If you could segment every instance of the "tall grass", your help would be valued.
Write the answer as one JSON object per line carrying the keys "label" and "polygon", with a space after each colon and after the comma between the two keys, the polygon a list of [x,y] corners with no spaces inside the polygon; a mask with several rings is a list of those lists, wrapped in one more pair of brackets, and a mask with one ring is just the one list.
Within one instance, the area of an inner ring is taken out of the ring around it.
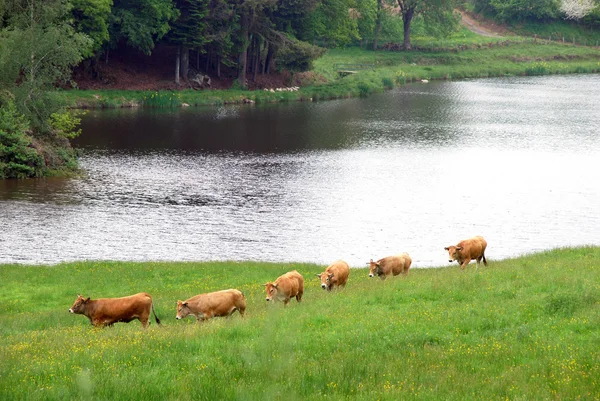
{"label": "tall grass", "polygon": [[[42,399],[178,400],[217,399],[384,399],[454,400],[475,399],[600,399],[600,247],[556,250],[503,261],[491,261],[487,268],[460,270],[457,266],[412,270],[407,279],[369,280],[366,269],[353,269],[346,289],[329,293],[321,290],[315,274],[324,267],[308,264],[231,263],[172,263],[81,262],[50,266],[0,265],[0,396],[3,400]],[[104,329],[93,328],[85,317],[67,313],[78,292],[93,298],[128,295],[140,291],[150,292],[163,325],[143,330],[137,321]],[[246,318],[215,319],[200,325],[193,320],[175,321],[176,302],[202,292],[239,287],[248,299]],[[293,268],[306,277],[304,301],[284,306],[265,303],[262,284]]]}

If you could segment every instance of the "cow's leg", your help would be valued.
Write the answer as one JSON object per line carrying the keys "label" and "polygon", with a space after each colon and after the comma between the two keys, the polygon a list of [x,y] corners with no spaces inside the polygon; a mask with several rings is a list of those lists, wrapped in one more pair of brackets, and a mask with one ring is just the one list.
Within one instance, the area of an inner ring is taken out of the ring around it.
{"label": "cow's leg", "polygon": [[140,317],[139,319],[144,329],[148,328],[149,324],[149,320],[147,316],[146,318]]}
{"label": "cow's leg", "polygon": [[465,260],[461,262],[460,261],[461,265],[460,266],[462,270],[464,270],[468,264],[469,262],[469,260]]}

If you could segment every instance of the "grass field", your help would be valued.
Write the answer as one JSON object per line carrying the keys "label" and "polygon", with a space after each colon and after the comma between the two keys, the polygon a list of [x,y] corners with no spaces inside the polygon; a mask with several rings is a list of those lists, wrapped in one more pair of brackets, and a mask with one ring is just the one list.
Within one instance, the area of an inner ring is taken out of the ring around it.
{"label": "grass field", "polygon": [[[456,266],[412,270],[406,279],[398,277],[384,281],[368,278],[366,268],[352,269],[347,288],[327,294],[314,275],[324,267],[306,264],[237,263],[231,262],[175,263],[80,262],[48,266],[2,265],[0,271],[0,399],[5,400],[169,400],[262,399],[459,400],[600,400],[600,247],[586,247],[551,251],[490,263],[476,271],[473,263],[463,272]],[[150,292],[163,325],[143,330],[138,321],[103,329],[93,328],[86,317],[67,313],[78,293],[95,298],[129,295],[141,291]],[[227,288],[239,288],[247,297],[248,307],[245,319],[236,314],[230,319],[216,319],[200,325],[192,318],[176,322],[176,301],[196,294]],[[293,268],[305,275],[306,289],[303,302],[288,305],[265,303],[264,283]]]}

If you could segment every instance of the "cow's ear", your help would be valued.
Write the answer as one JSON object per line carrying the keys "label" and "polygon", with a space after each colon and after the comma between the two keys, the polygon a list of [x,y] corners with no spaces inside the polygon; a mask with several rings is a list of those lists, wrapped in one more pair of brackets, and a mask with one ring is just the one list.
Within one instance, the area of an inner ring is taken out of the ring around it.
{"label": "cow's ear", "polygon": [[90,297],[89,297],[85,299],[84,302],[85,303],[89,302],[90,301]]}
{"label": "cow's ear", "polygon": [[456,247],[456,250],[459,251],[463,249],[463,247]]}
{"label": "cow's ear", "polygon": [[182,306],[186,306],[189,304],[187,302],[183,302],[182,305]]}
{"label": "cow's ear", "polygon": [[278,285],[274,283],[271,285],[275,288],[279,288],[276,286]]}
{"label": "cow's ear", "polygon": [[445,247],[444,250],[448,251],[449,249],[449,247]]}
{"label": "cow's ear", "polygon": [[380,267],[381,264],[380,263],[376,263],[374,264],[378,267]]}

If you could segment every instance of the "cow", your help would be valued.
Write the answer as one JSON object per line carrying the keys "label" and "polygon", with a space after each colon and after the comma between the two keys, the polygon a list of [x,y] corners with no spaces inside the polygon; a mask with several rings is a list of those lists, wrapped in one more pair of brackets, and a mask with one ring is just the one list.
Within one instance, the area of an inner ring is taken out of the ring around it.
{"label": "cow", "polygon": [[102,298],[95,300],[79,295],[68,312],[75,314],[81,314],[87,317],[93,326],[99,327],[112,326],[114,323],[121,322],[127,323],[135,319],[139,320],[144,328],[147,328],[149,324],[150,310],[154,314],[155,322],[160,326],[160,321],[155,312],[152,299],[149,294],[143,292],[131,296],[116,298]]}
{"label": "cow", "polygon": [[471,260],[475,259],[477,263],[476,270],[479,266],[482,259],[486,267],[487,265],[487,261],[484,254],[487,246],[487,243],[483,237],[479,236],[460,241],[457,245],[443,248],[449,253],[449,262],[457,261],[463,271]]}
{"label": "cow", "polygon": [[392,275],[396,276],[400,274],[407,276],[412,262],[412,260],[408,253],[401,253],[397,255],[385,257],[375,262],[371,259],[369,263],[370,268],[369,277],[379,276],[383,280]]}
{"label": "cow", "polygon": [[342,260],[338,260],[327,267],[324,272],[316,275],[321,281],[321,288],[324,290],[331,291],[335,287],[339,286],[344,287],[348,279],[349,273],[350,271],[349,266],[346,262]]}
{"label": "cow", "polygon": [[275,282],[269,282],[265,284],[266,290],[266,301],[273,301],[278,300],[283,301],[285,307],[289,303],[291,298],[295,297],[298,303],[300,302],[304,291],[304,280],[301,274],[295,270],[282,274]]}
{"label": "cow", "polygon": [[237,310],[243,318],[246,308],[246,299],[242,292],[236,289],[225,290],[200,294],[183,301],[177,300],[177,310],[176,319],[179,320],[191,315],[195,316],[199,323],[214,317],[229,317]]}

